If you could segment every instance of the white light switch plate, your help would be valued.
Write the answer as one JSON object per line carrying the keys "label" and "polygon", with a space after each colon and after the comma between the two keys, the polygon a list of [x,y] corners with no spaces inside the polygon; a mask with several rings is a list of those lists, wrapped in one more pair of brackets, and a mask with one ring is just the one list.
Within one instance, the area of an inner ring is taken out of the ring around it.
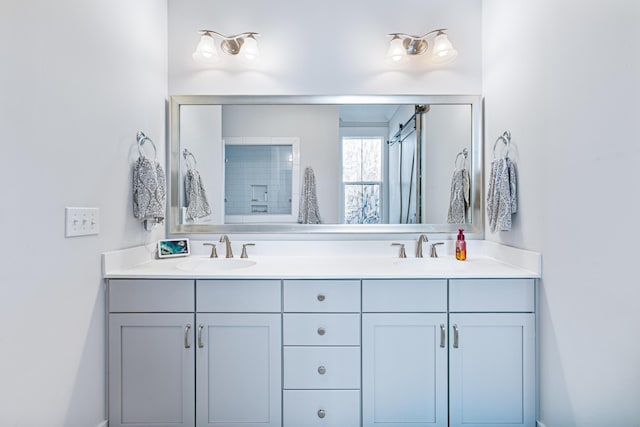
{"label": "white light switch plate", "polygon": [[95,235],[99,234],[99,208],[92,208],[66,207],[65,212],[66,220],[65,237],[72,237],[88,235]]}

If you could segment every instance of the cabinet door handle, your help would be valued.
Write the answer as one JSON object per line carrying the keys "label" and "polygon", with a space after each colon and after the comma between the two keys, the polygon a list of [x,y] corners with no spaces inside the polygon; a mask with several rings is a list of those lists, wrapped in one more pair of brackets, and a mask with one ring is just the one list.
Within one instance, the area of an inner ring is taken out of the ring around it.
{"label": "cabinet door handle", "polygon": [[203,324],[199,324],[198,327],[198,346],[199,348],[203,348],[204,346],[204,344],[202,340],[202,332],[204,328],[204,326]]}
{"label": "cabinet door handle", "polygon": [[325,300],[325,298],[326,298],[324,294],[318,294],[317,296],[317,300],[321,302]]}
{"label": "cabinet door handle", "polygon": [[326,369],[325,366],[319,366],[317,370],[320,375],[324,375],[326,373]]}
{"label": "cabinet door handle", "polygon": [[317,330],[317,334],[321,336],[325,335],[326,331],[325,328],[321,327],[320,326]]}
{"label": "cabinet door handle", "polygon": [[457,324],[454,324],[453,327],[454,335],[454,339],[453,348],[459,348],[459,330]]}
{"label": "cabinet door handle", "polygon": [[444,324],[440,324],[440,347],[443,348],[445,347],[445,336],[446,338],[445,326]]}
{"label": "cabinet door handle", "polygon": [[192,326],[190,325],[192,324],[187,324],[185,328],[184,343],[184,348],[187,349],[191,348],[191,345],[189,341],[189,333]]}
{"label": "cabinet door handle", "polygon": [[325,410],[323,409],[319,409],[317,413],[317,416],[320,418],[324,418],[326,414]]}

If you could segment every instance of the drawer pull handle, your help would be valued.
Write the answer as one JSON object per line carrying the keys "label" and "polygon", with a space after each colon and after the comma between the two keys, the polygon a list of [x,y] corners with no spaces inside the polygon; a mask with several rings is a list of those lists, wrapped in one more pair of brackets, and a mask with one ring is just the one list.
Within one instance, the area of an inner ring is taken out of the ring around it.
{"label": "drawer pull handle", "polygon": [[321,302],[325,300],[325,298],[326,298],[324,294],[318,294],[317,296],[317,300]]}
{"label": "drawer pull handle", "polygon": [[455,348],[459,348],[459,330],[457,324],[454,324],[453,326],[454,336],[454,340],[453,347]]}
{"label": "drawer pull handle", "polygon": [[204,326],[203,324],[199,324],[198,327],[198,347],[200,348],[204,348],[204,344],[202,340],[202,332],[204,328]]}
{"label": "drawer pull handle", "polygon": [[321,409],[319,411],[318,409],[317,416],[320,418],[324,418],[326,414],[325,410]]}
{"label": "drawer pull handle", "polygon": [[187,324],[185,328],[184,343],[184,348],[187,349],[191,348],[191,344],[189,342],[189,333],[192,326],[190,325],[192,324]]}
{"label": "drawer pull handle", "polygon": [[325,328],[321,327],[320,326],[317,330],[317,334],[321,336],[325,335],[326,331]]}
{"label": "drawer pull handle", "polygon": [[317,370],[320,375],[324,375],[326,373],[326,369],[325,366],[319,366]]}
{"label": "drawer pull handle", "polygon": [[440,324],[440,347],[443,348],[445,347],[445,326],[444,324]]}

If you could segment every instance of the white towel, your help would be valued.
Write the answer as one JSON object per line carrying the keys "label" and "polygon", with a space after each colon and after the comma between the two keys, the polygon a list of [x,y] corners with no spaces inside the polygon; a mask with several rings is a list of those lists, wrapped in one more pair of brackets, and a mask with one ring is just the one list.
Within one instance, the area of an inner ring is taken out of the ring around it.
{"label": "white towel", "polygon": [[517,212],[517,171],[516,164],[507,157],[493,160],[491,168],[487,198],[487,211],[489,222],[491,232],[500,231],[507,231],[511,229],[512,223],[512,215]]}
{"label": "white towel", "polygon": [[304,180],[301,194],[299,212],[298,223],[305,224],[319,224],[322,222],[320,217],[316,193],[316,188],[314,170],[310,167],[306,167],[304,174]]}
{"label": "white towel", "polygon": [[192,168],[187,170],[185,177],[186,215],[188,219],[193,220],[205,217],[211,214],[211,209],[207,199],[206,192],[203,186],[200,174],[196,169]]}
{"label": "white towel", "polygon": [[451,185],[450,203],[447,218],[447,222],[451,224],[463,224],[467,222],[467,212],[470,202],[470,179],[467,169],[456,169],[453,174]]}
{"label": "white towel", "polygon": [[134,166],[133,175],[133,213],[135,218],[143,220],[150,220],[154,222],[160,222],[165,219],[166,203],[166,179],[163,168],[159,163],[144,156],[140,156]]}

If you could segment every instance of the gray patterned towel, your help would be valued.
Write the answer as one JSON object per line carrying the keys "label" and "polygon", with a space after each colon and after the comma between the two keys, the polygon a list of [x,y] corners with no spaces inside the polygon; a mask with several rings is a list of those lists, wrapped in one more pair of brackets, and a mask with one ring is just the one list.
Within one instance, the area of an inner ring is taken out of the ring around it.
{"label": "gray patterned towel", "polygon": [[300,198],[300,203],[298,223],[305,224],[319,224],[322,222],[320,217],[316,193],[316,188],[314,170],[310,167],[306,167],[304,174],[304,180],[302,188],[302,192]]}
{"label": "gray patterned towel", "polygon": [[154,222],[160,222],[165,219],[166,201],[166,179],[163,168],[159,163],[144,156],[140,156],[134,166],[133,175],[133,213],[135,218],[143,220],[151,220]]}
{"label": "gray patterned towel", "polygon": [[194,220],[205,217],[211,214],[211,209],[207,199],[206,193],[202,183],[201,177],[199,173],[196,169],[192,168],[187,170],[185,177],[186,213],[187,219]]}
{"label": "gray patterned towel", "polygon": [[491,232],[500,231],[510,231],[512,224],[512,215],[517,212],[517,171],[516,164],[507,157],[493,160],[491,168],[487,198],[487,213]]}
{"label": "gray patterned towel", "polygon": [[451,185],[450,201],[447,219],[447,222],[451,224],[463,224],[467,222],[467,212],[470,202],[470,179],[467,169],[456,169],[453,174]]}

